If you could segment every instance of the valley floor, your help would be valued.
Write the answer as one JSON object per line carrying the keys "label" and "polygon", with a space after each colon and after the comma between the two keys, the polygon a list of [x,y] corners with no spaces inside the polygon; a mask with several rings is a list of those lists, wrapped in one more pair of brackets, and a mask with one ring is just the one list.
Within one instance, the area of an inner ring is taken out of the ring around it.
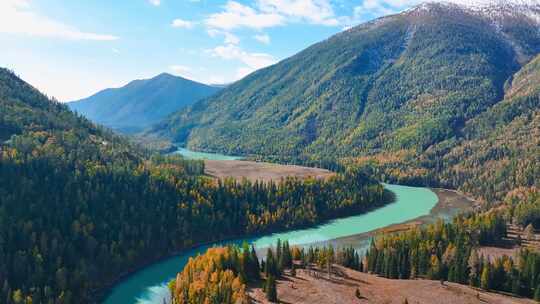
{"label": "valley floor", "polygon": [[277,181],[286,177],[297,177],[303,179],[310,177],[313,177],[319,179],[326,178],[335,174],[333,172],[323,169],[306,167],[291,165],[282,165],[262,162],[233,160],[205,160],[205,173],[211,176],[219,178],[231,177],[240,180],[245,178],[253,182],[257,180],[267,182],[272,180]]}
{"label": "valley floor", "polygon": [[[298,269],[295,278],[288,275],[279,280],[277,286],[279,303],[292,303],[305,304],[322,303],[334,304],[357,303],[384,304],[402,304],[406,298],[409,304],[458,304],[472,303],[509,304],[536,303],[532,300],[513,297],[501,294],[474,289],[464,285],[446,282],[442,285],[439,281],[425,280],[392,280],[356,271],[339,266],[334,266],[330,279],[325,271]],[[249,292],[250,297],[254,299],[254,303],[268,303],[261,288],[251,288]],[[356,297],[355,292],[358,287],[360,291],[361,298]]]}

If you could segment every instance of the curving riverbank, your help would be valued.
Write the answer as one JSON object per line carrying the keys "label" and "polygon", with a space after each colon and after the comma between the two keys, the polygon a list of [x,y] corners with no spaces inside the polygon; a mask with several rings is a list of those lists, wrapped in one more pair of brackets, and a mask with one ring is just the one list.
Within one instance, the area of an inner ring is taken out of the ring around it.
{"label": "curving riverbank", "polygon": [[[264,247],[274,244],[278,238],[283,240],[287,239],[292,245],[307,246],[314,244],[332,244],[336,246],[352,246],[359,249],[367,247],[372,236],[379,232],[386,231],[397,231],[437,220],[438,218],[449,219],[458,213],[472,208],[472,202],[463,195],[451,190],[422,188],[386,184],[385,188],[393,192],[396,198],[394,202],[360,215],[344,217],[326,222],[316,227],[310,228],[301,228],[285,232],[271,234],[258,237],[244,238],[212,243],[185,251],[178,255],[162,260],[129,275],[113,287],[104,303],[109,304],[123,303],[150,304],[163,304],[163,300],[169,297],[167,282],[179,272],[187,262],[189,258],[198,254],[215,245],[222,245],[228,243],[240,243],[244,241],[254,243],[262,257],[264,253]],[[211,166],[205,169],[217,168],[214,173],[207,172],[210,176],[219,177],[231,176],[236,179],[253,178],[253,172],[245,169],[244,163],[239,165],[237,160],[228,159],[226,155],[209,155],[184,149],[178,152],[189,158],[198,158],[218,160],[218,162],[210,162],[219,167]],[[297,169],[273,164],[271,180],[278,179],[289,174],[291,169]],[[332,173],[323,169],[310,168],[300,172],[300,178],[314,175]],[[254,166],[266,166],[265,163],[247,164],[250,168]],[[224,166],[229,169],[224,170],[220,166]],[[259,173],[265,170],[258,170]]]}
{"label": "curving riverbank", "polygon": [[[336,239],[344,240],[350,235],[356,236],[397,223],[401,223],[430,214],[439,201],[437,194],[430,189],[395,185],[384,185],[396,194],[396,202],[362,215],[348,217],[331,221],[315,228],[305,229],[300,229],[282,233],[277,233],[258,238],[238,239],[233,242],[241,242],[245,240],[249,242],[254,242],[259,249],[275,242],[276,238],[287,239],[293,244],[304,245],[317,241],[330,241]],[[162,304],[164,298],[168,298],[167,282],[181,270],[190,257],[204,251],[209,247],[224,243],[218,242],[186,251],[181,254],[151,265],[129,276],[113,288],[104,303],[108,304],[119,303],[128,303],[147,304],[151,303]],[[350,242],[357,243],[358,239],[352,238]]]}
{"label": "curving riverbank", "polygon": [[373,236],[384,233],[397,233],[427,224],[433,223],[440,219],[447,221],[460,213],[471,211],[478,205],[478,202],[459,192],[454,190],[438,188],[429,188],[438,198],[437,202],[429,212],[430,213],[402,222],[397,222],[381,228],[365,232],[321,242],[315,242],[309,245],[320,246],[331,245],[335,247],[347,247],[351,246],[361,252],[367,249]]}

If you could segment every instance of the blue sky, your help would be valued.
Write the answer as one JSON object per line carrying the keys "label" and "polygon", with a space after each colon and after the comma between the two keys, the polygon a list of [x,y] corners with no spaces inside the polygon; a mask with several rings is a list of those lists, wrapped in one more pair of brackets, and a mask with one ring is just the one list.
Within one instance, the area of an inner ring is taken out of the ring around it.
{"label": "blue sky", "polygon": [[346,28],[380,16],[403,10],[418,3],[417,0],[166,0],[0,0],[0,66],[9,68],[48,95],[63,101],[73,100],[88,96],[104,88],[121,86],[134,79],[147,78],[166,72],[207,83],[226,83],[234,81],[255,70],[279,61]]}

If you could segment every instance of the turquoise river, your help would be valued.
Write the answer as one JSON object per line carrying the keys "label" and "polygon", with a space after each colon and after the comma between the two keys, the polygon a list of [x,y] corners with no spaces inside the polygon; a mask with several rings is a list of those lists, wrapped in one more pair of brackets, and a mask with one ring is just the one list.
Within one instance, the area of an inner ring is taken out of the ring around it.
{"label": "turquoise river", "polygon": [[[230,242],[239,243],[246,241],[253,243],[258,250],[275,243],[277,239],[287,240],[294,245],[304,245],[312,243],[322,243],[340,238],[364,233],[391,225],[408,221],[429,214],[431,210],[438,203],[438,197],[434,192],[427,188],[411,187],[386,184],[385,187],[396,195],[396,200],[392,203],[368,213],[334,220],[313,228],[295,230],[253,238],[240,239]],[[158,262],[130,275],[112,288],[104,303],[109,304],[151,304],[164,304],[164,299],[168,299],[169,295],[166,285],[183,267],[190,257],[194,256],[210,247],[221,243],[216,243],[196,248]],[[213,159],[238,159],[220,155],[214,155],[189,151],[190,150],[178,151],[187,157]],[[366,246],[365,241],[362,245],[357,242],[353,244],[343,244],[361,249]]]}

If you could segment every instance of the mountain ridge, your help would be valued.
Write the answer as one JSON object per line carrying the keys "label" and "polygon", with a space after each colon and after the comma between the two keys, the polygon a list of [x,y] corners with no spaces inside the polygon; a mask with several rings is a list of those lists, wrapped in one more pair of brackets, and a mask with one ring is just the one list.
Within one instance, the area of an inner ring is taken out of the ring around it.
{"label": "mountain ridge", "polygon": [[68,106],[73,110],[96,122],[120,131],[129,133],[139,131],[164,118],[168,115],[198,100],[210,96],[221,88],[203,84],[167,73],[162,73],[152,78],[134,80],[119,88],[111,88],[105,89],[89,97],[77,101],[69,102]]}
{"label": "mountain ridge", "polygon": [[[335,61],[335,65],[330,65],[327,69],[331,74],[322,72],[317,79],[313,79],[311,87],[318,86],[325,80],[336,76],[335,72],[342,72],[348,65],[351,70],[362,66],[363,62],[360,60],[369,61],[369,65],[364,65],[365,71],[358,69],[354,72],[364,73],[367,77],[373,76],[373,72],[379,71],[383,73],[384,65],[391,66],[394,62],[401,63],[398,60],[407,50],[410,45],[410,41],[414,39],[419,27],[422,27],[423,22],[433,22],[441,13],[437,11],[427,14],[419,14],[418,9],[406,13],[384,17],[336,35],[326,40],[316,44],[297,54],[279,63],[284,69],[278,71],[280,75],[275,77],[270,76],[266,76],[264,80],[268,84],[273,85],[280,82],[279,78],[283,76],[289,75],[294,72],[287,71],[286,67],[302,56],[313,63],[313,65],[317,65],[317,58],[314,56],[309,57],[305,55],[326,44],[331,44],[340,39],[342,43],[347,43],[350,36],[356,35],[361,36],[358,32],[367,31],[376,31],[378,27],[388,26],[388,22],[395,24],[397,29],[390,33],[396,41],[400,41],[402,43],[396,43],[391,41],[385,46],[379,46],[383,50],[392,47],[394,48],[393,54],[389,54],[384,58],[380,58],[384,55],[375,54],[376,50],[371,50],[367,46],[359,51],[365,51],[364,54],[357,55],[357,50],[349,48],[349,56],[345,56],[341,54],[343,58],[341,62]],[[513,67],[509,67],[512,71],[506,72],[503,78],[507,79],[514,72],[519,68],[520,63],[524,63],[530,59],[540,48],[538,44],[540,40],[537,34],[532,46],[525,43],[521,43],[516,35],[512,35],[516,31],[512,28],[508,28],[505,35],[517,41],[511,41],[506,37],[494,37],[498,34],[495,31],[491,32],[487,38],[499,41],[486,41],[492,44],[492,48],[499,48],[503,47],[503,51],[509,53],[513,51],[517,53],[516,48],[513,44],[517,44],[517,49],[521,50],[522,54],[515,56],[511,54],[506,55],[507,59]],[[488,22],[484,19],[470,14],[466,16],[471,19],[468,25],[476,27],[480,34]],[[264,74],[270,74],[276,72],[276,68],[271,67],[256,72],[245,79],[241,82],[246,86],[255,78],[259,75]],[[263,103],[266,101],[261,101],[260,94],[249,92],[250,96],[245,96],[254,101],[249,103],[248,108],[258,106],[254,103]],[[461,28],[457,28],[460,24],[454,20],[462,15],[454,16],[450,13],[443,16],[448,21],[452,21],[456,26],[456,35],[460,35]],[[474,48],[474,41],[466,36],[463,40],[468,39],[466,47]],[[199,114],[197,110],[204,109],[204,105],[200,104],[193,107],[195,114]],[[442,10],[449,6],[436,5],[432,5],[435,10]],[[231,92],[241,84],[238,84],[225,91],[224,94]],[[357,61],[356,66],[350,64],[347,60],[353,61],[356,56]],[[408,16],[412,12],[417,12],[416,16],[404,18],[404,16]],[[298,93],[300,98],[305,98],[305,94],[310,92]],[[496,85],[500,88],[498,94],[502,93],[502,85]],[[259,85],[258,89],[270,91]],[[305,90],[309,90],[310,86],[303,85]],[[486,48],[484,52],[489,54],[490,50]],[[313,70],[313,68],[306,65],[305,68]],[[357,58],[362,55],[368,58]],[[463,58],[462,61],[469,60],[469,58]],[[433,50],[440,53],[442,50]],[[270,99],[265,96],[261,99]],[[430,56],[438,54],[425,54]],[[498,79],[499,83],[505,82]],[[491,68],[497,68],[493,64]],[[233,96],[223,98],[235,98]],[[268,73],[269,69],[274,71]],[[201,145],[197,148],[204,148]],[[473,32],[469,35],[477,34]],[[274,90],[269,94],[274,94]],[[196,146],[195,141],[192,146]],[[300,70],[298,67],[295,72]],[[206,122],[201,124],[205,126]],[[215,102],[218,98],[213,99]],[[402,33],[395,33],[399,31]],[[187,123],[191,126],[193,124]]]}
{"label": "mountain ridge", "polygon": [[[149,134],[165,137],[194,149],[251,155],[285,161],[298,161],[360,157],[384,153],[411,155],[411,162],[403,161],[421,172],[434,172],[451,164],[435,163],[428,160],[420,166],[410,163],[437,150],[437,157],[445,158],[446,146],[459,145],[467,132],[466,125],[504,100],[513,78],[540,53],[540,32],[534,20],[508,6],[499,6],[500,14],[481,14],[461,6],[436,3],[422,5],[405,12],[380,18],[345,31],[316,44],[273,66],[257,71],[213,96],[174,114],[168,119],[153,127]],[[447,171],[448,179],[439,179],[426,173],[418,182],[459,188],[464,182]],[[535,105],[535,94],[524,104]],[[529,180],[520,185],[531,185]],[[533,111],[529,105],[525,111]],[[476,138],[481,143],[486,139]],[[382,180],[389,179],[386,173]],[[488,128],[485,132],[496,132]],[[480,151],[483,147],[474,147]]]}

